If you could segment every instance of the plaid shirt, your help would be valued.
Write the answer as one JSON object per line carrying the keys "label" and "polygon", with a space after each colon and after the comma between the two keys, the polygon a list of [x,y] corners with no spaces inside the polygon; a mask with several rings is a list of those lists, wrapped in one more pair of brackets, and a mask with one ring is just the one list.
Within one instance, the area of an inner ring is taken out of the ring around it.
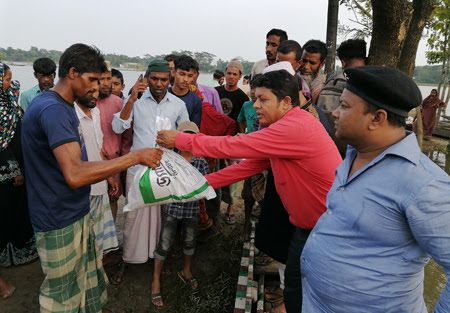
{"label": "plaid shirt", "polygon": [[[165,213],[173,217],[178,219],[187,218],[191,218],[199,213],[199,200],[195,201],[179,203],[174,203],[166,204],[162,206]],[[190,163],[203,175],[209,174],[208,164],[204,158],[192,157],[192,158]]]}

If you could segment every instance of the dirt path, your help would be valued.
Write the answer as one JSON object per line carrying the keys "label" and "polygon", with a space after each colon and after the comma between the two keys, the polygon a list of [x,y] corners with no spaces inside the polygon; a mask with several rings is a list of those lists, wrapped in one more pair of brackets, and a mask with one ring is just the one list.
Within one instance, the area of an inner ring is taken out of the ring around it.
{"label": "dirt path", "polygon": [[[109,301],[107,307],[125,313],[174,312],[224,313],[233,311],[242,245],[240,237],[243,221],[243,202],[239,194],[243,184],[239,182],[235,206],[238,222],[233,225],[224,225],[224,234],[216,237],[206,243],[198,243],[193,261],[193,272],[199,283],[199,294],[193,296],[176,274],[182,267],[182,256],[169,258],[166,263],[170,273],[162,276],[162,295],[165,304],[163,308],[156,308],[151,304],[150,293],[150,286],[153,274],[153,259],[144,264],[129,266],[123,281],[121,285],[109,285],[108,290]],[[44,277],[40,265],[40,261],[31,264],[19,267],[0,269],[1,276],[16,287],[16,293],[9,299],[0,299],[0,313],[28,313],[39,312],[39,305],[38,301],[39,289]],[[119,235],[119,241],[122,241],[122,228],[124,220],[124,215],[120,214],[116,223]],[[120,213],[123,206],[123,199],[119,207]],[[222,203],[222,213],[227,207]],[[107,273],[111,272],[112,268],[106,268]]]}

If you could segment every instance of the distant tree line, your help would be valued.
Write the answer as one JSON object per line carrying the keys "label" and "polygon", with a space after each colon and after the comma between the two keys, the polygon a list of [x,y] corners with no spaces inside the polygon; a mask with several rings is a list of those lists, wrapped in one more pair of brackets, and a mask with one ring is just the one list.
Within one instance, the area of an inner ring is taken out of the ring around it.
{"label": "distant tree line", "polygon": [[[31,63],[38,58],[47,57],[53,60],[57,63],[62,53],[61,51],[41,49],[36,47],[32,47],[27,51],[16,49],[9,47],[5,49],[0,47],[0,60],[12,62],[26,62]],[[226,66],[229,61],[220,59],[215,61],[216,55],[206,52],[194,52],[183,50],[178,51],[173,51],[170,53],[178,55],[185,54],[191,56],[199,63],[200,71],[212,73],[216,69],[224,71]],[[142,57],[130,57],[125,55],[111,54],[105,54],[105,59],[111,62],[112,67],[119,68],[120,64],[129,63],[137,63],[139,68],[143,70],[151,60],[158,58],[164,58],[165,55],[154,55],[147,54]],[[441,76],[441,65],[416,67],[414,74],[414,78],[417,83],[439,84]],[[253,62],[247,61],[240,57],[232,59],[242,63],[244,70],[244,74],[250,74],[253,66]]]}
{"label": "distant tree line", "polygon": [[[37,59],[43,57],[47,57],[58,63],[61,55],[63,51],[41,49],[32,46],[28,51],[16,49],[10,47],[6,48],[0,48],[0,60],[3,60],[11,62],[23,62],[32,63]],[[224,71],[226,66],[229,61],[220,59],[220,58],[216,60],[216,55],[206,52],[194,52],[183,50],[178,51],[172,51],[170,54],[180,55],[185,54],[194,58],[199,64],[200,71],[207,72],[213,72],[217,69]],[[111,62],[111,66],[115,68],[119,68],[120,64],[129,63],[134,63],[138,64],[138,68],[142,70],[146,68],[149,62],[154,59],[166,57],[163,55],[154,55],[147,54],[142,57],[131,57],[121,54],[105,54],[105,59]],[[244,70],[244,74],[250,74],[253,66],[253,62],[247,61],[240,57],[237,57],[232,59],[242,63]]]}

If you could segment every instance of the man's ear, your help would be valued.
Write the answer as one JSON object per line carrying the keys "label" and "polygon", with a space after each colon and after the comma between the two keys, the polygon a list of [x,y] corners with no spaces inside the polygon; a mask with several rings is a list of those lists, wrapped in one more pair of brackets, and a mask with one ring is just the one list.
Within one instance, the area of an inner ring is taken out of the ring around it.
{"label": "man's ear", "polygon": [[68,77],[68,78],[73,80],[76,76],[77,75],[78,75],[75,67],[71,67],[69,70],[67,77]]}
{"label": "man's ear", "polygon": [[281,105],[284,110],[290,109],[292,105],[292,101],[290,96],[285,96],[285,98],[281,100]]}
{"label": "man's ear", "polygon": [[371,123],[369,125],[369,129],[373,129],[372,130],[379,128],[383,126],[388,122],[387,118],[387,114],[386,110],[380,109],[372,113],[368,113],[373,115]]}
{"label": "man's ear", "polygon": [[322,69],[324,66],[326,62],[326,60],[324,60],[321,64],[319,69]]}

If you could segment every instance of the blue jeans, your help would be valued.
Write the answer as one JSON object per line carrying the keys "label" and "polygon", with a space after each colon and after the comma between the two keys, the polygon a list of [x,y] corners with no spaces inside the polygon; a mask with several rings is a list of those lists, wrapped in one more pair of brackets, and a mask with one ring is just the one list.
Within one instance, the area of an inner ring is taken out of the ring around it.
{"label": "blue jeans", "polygon": [[292,237],[290,242],[285,272],[285,278],[284,301],[287,313],[300,313],[302,309],[302,283],[300,258],[307,239],[311,231],[300,228],[297,227]]}
{"label": "blue jeans", "polygon": [[193,255],[195,250],[197,228],[198,224],[198,213],[194,217],[178,219],[169,215],[162,211],[161,220],[161,226],[160,237],[158,245],[154,253],[155,257],[161,260],[165,260],[169,254],[173,244],[177,230],[178,224],[181,224],[181,230],[183,251],[184,255]]}

